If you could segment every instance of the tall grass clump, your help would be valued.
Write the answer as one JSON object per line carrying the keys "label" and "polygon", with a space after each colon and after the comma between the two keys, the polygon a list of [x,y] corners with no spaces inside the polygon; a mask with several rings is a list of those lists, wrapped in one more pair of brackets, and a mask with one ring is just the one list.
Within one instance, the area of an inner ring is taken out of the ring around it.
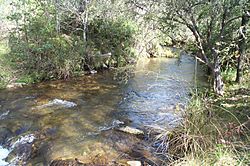
{"label": "tall grass clump", "polygon": [[[250,96],[242,92],[236,95],[238,92],[232,94],[232,87],[227,90],[228,94],[223,97],[215,98],[211,92],[202,92],[193,95],[192,99],[191,99],[184,115],[181,125],[172,131],[166,131],[162,133],[157,137],[157,141],[161,140],[165,148],[163,152],[168,158],[171,165],[248,165],[250,160],[250,145],[249,128],[250,124],[249,111],[249,106],[245,103],[249,103]],[[245,99],[241,100],[243,96]],[[247,97],[248,102],[246,100]]]}
{"label": "tall grass clump", "polygon": [[174,131],[173,136],[169,141],[169,152],[173,157],[175,159],[179,159],[190,154],[194,156],[199,155],[197,156],[204,154],[207,149],[213,148],[215,139],[220,133],[220,127],[215,125],[212,118],[211,111],[207,107],[207,102],[203,96],[194,96],[191,100],[187,109],[184,116],[182,124]]}

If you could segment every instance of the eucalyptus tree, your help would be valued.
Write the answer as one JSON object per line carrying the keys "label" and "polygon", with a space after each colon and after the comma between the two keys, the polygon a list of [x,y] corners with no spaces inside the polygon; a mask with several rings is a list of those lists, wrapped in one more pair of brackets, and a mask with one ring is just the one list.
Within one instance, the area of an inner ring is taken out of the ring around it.
{"label": "eucalyptus tree", "polygon": [[172,0],[168,1],[165,1],[165,8],[164,15],[162,19],[166,26],[173,26],[176,30],[180,26],[184,26],[190,31],[194,38],[195,43],[199,53],[195,55],[201,62],[205,63],[212,72],[213,78],[213,84],[214,90],[216,94],[223,95],[224,91],[224,84],[222,79],[221,70],[222,61],[223,57],[228,55],[228,50],[230,46],[233,42],[237,33],[238,28],[240,23],[239,18],[237,14],[241,11],[242,5],[245,1],[243,0]]}
{"label": "eucalyptus tree", "polygon": [[250,0],[249,0],[243,4],[243,9],[241,19],[241,25],[239,29],[239,38],[238,45],[239,55],[237,61],[237,69],[236,82],[240,83],[242,79],[243,72],[243,68],[245,59],[247,39],[247,28],[250,18]]}

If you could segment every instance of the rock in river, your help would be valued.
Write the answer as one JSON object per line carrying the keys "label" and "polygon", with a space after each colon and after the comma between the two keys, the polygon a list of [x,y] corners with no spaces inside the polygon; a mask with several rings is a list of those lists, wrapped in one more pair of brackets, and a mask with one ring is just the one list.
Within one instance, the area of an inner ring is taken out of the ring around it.
{"label": "rock in river", "polygon": [[136,135],[144,135],[144,132],[141,130],[131,127],[127,126],[122,126],[124,127],[118,127],[117,130],[120,131],[131,134]]}

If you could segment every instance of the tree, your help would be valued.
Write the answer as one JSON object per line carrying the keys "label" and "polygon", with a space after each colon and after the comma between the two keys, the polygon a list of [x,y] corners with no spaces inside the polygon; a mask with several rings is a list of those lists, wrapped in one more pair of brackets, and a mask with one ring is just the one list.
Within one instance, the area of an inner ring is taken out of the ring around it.
{"label": "tree", "polygon": [[239,32],[240,34],[238,44],[239,56],[237,60],[237,69],[236,82],[241,83],[243,72],[243,64],[245,59],[246,45],[246,35],[247,25],[249,21],[250,17],[250,0],[248,0],[247,4],[246,4],[244,9],[243,12],[241,20],[241,26]]}
{"label": "tree", "polygon": [[233,40],[239,18],[236,14],[240,9],[241,1],[237,0],[174,0],[164,2],[166,3],[164,15],[162,20],[168,25],[175,26],[176,29],[179,26],[184,26],[189,29],[194,37],[195,43],[199,53],[195,55],[201,62],[205,63],[212,72],[213,78],[213,85],[215,93],[222,96],[224,92],[222,76],[221,75],[221,65],[222,57],[228,55],[225,52],[230,45]]}

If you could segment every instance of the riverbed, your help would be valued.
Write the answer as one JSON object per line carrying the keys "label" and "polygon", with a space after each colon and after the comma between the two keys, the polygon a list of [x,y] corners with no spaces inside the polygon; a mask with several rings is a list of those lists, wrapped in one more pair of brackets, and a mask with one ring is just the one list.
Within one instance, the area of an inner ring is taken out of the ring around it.
{"label": "riverbed", "polygon": [[[1,154],[0,163],[6,163],[23,165],[27,164],[38,165],[48,165],[55,161],[69,160],[81,163],[90,163],[108,165],[119,163],[125,163],[129,160],[147,161],[153,163],[158,163],[162,162],[154,153],[155,148],[148,141],[146,136],[148,132],[154,130],[158,131],[171,130],[181,123],[183,112],[190,96],[191,89],[194,87],[195,77],[195,62],[193,58],[184,54],[178,59],[156,58],[140,60],[136,67],[132,77],[128,80],[127,84],[121,84],[114,80],[113,72],[104,72],[66,80],[51,81],[28,86],[17,89],[0,91],[0,152]],[[124,125],[139,129],[147,133],[142,138],[115,130],[116,126]],[[1,160],[8,155],[5,161]]]}

